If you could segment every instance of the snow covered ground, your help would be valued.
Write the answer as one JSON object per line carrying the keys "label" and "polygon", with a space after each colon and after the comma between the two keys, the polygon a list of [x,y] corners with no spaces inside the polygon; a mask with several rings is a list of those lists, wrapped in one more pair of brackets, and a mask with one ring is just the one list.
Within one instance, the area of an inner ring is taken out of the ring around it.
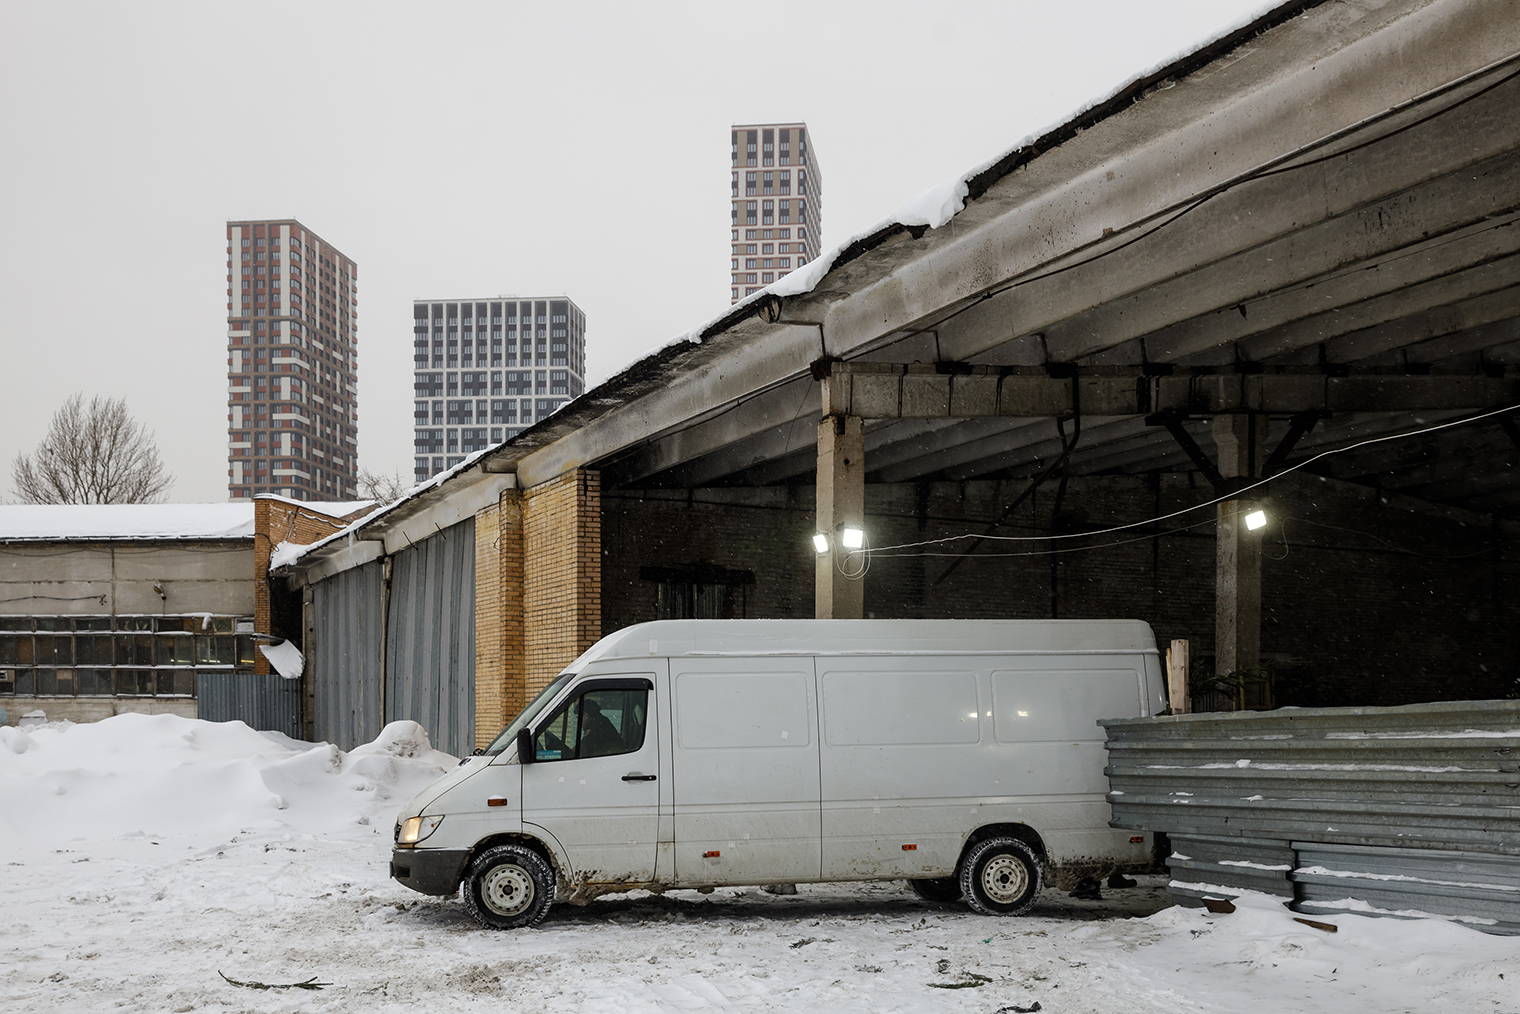
{"label": "snow covered ground", "polygon": [[[992,1012],[1040,1005],[1045,1012],[1520,1011],[1520,942],[1440,922],[1336,916],[1334,935],[1299,924],[1274,901],[1242,899],[1230,916],[1168,906],[1162,877],[1091,903],[1049,892],[1030,917],[1002,920],[920,903],[900,884],[803,886],[794,898],[740,889],[603,898],[584,908],[557,906],[538,929],[501,932],[479,930],[456,901],[424,898],[391,882],[386,875],[394,813],[409,796],[452,765],[412,723],[395,723],[378,740],[348,754],[244,727],[162,716],[123,715],[97,724],[0,731],[0,1009],[11,1011],[720,1011],[724,1010]],[[228,983],[221,976],[245,983],[286,984],[315,979],[323,989],[260,989]]]}

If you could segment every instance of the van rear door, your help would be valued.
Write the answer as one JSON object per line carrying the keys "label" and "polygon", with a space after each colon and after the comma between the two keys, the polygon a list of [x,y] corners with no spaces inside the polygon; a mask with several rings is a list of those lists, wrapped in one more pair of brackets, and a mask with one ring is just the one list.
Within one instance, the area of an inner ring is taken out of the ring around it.
{"label": "van rear door", "polygon": [[568,698],[534,726],[534,762],[522,766],[522,818],[525,824],[538,825],[558,840],[572,866],[571,877],[595,884],[642,884],[654,881],[659,805],[659,737],[653,674],[598,676],[574,685]]}
{"label": "van rear door", "polygon": [[757,884],[817,880],[821,872],[819,770],[814,669],[811,656],[765,656],[749,658],[673,658],[670,662],[674,720],[673,746],[675,865],[677,881],[686,884]]}

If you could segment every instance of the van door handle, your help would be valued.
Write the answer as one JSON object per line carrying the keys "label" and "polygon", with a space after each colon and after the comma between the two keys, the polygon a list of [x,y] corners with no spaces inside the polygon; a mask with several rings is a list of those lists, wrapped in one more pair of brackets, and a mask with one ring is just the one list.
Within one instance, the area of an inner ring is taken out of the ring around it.
{"label": "van door handle", "polygon": [[623,775],[622,780],[626,782],[635,781],[652,781],[656,780],[657,776],[653,774],[645,774],[634,772]]}

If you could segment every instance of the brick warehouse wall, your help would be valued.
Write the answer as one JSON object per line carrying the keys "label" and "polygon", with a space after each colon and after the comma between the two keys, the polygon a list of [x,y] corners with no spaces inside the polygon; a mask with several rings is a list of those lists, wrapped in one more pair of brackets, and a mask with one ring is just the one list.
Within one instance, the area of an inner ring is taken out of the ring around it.
{"label": "brick warehouse wall", "polygon": [[475,667],[476,747],[485,747],[524,705],[523,538],[522,496],[516,491],[504,491],[498,503],[475,515],[476,551],[476,663]]}
{"label": "brick warehouse wall", "polygon": [[[255,527],[253,568],[255,603],[255,631],[287,638],[302,646],[304,637],[299,595],[295,595],[292,608],[280,608],[289,595],[280,581],[278,589],[268,578],[269,559],[273,548],[282,542],[309,545],[343,528],[373,508],[367,507],[341,517],[332,517],[313,511],[311,507],[278,498],[257,497],[253,500]],[[267,675],[273,670],[261,652],[255,651],[255,672]]]}
{"label": "brick warehouse wall", "polygon": [[[1515,526],[1346,483],[1293,473],[1271,486],[1273,519],[1263,550],[1263,657],[1300,661],[1279,676],[1279,702],[1306,706],[1503,696],[1520,674],[1520,654],[1511,631],[1519,629]],[[943,575],[966,543],[888,551],[881,548],[982,530],[1023,487],[1022,482],[982,482],[867,486],[867,515],[874,555],[865,590],[865,615],[880,617],[1134,617],[1150,621],[1160,641],[1188,637],[1202,666],[1211,663],[1214,635],[1214,539],[1211,508],[1163,524],[1163,536],[1123,532],[1081,541],[1119,544],[1050,556],[1048,538],[1026,543],[983,542],[974,558]],[[604,630],[656,618],[656,584],[639,576],[643,568],[706,565],[754,572],[754,584],[736,591],[735,616],[806,617],[813,615],[812,488],[617,491],[604,498]],[[1212,499],[1212,491],[1194,475],[1180,474],[1073,478],[1062,506],[1060,531],[1077,532],[1145,520]],[[1053,485],[1026,501],[996,534],[1047,537],[1052,531]]]}
{"label": "brick warehouse wall", "polygon": [[602,632],[601,567],[602,563],[600,473],[583,469],[520,493],[521,562],[514,577],[510,567],[502,568],[506,581],[520,581],[522,620],[519,657],[504,649],[505,684],[514,683],[514,671],[520,671],[520,702],[528,701],[550,682],[561,669],[598,640]]}

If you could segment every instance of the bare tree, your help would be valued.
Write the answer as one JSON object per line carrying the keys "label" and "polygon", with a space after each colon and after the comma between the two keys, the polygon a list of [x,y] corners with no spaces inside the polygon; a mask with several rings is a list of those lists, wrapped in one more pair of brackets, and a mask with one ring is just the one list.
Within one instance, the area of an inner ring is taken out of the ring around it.
{"label": "bare tree", "polygon": [[389,504],[401,498],[411,484],[404,480],[399,470],[389,474],[372,472],[362,467],[358,470],[357,483],[360,498],[377,501],[382,504]]}
{"label": "bare tree", "polygon": [[53,416],[47,435],[32,454],[19,453],[12,464],[12,483],[20,502],[38,504],[114,504],[162,502],[175,477],[165,471],[153,435],[131,417],[124,399],[92,397],[86,405],[81,394],[74,394]]}

